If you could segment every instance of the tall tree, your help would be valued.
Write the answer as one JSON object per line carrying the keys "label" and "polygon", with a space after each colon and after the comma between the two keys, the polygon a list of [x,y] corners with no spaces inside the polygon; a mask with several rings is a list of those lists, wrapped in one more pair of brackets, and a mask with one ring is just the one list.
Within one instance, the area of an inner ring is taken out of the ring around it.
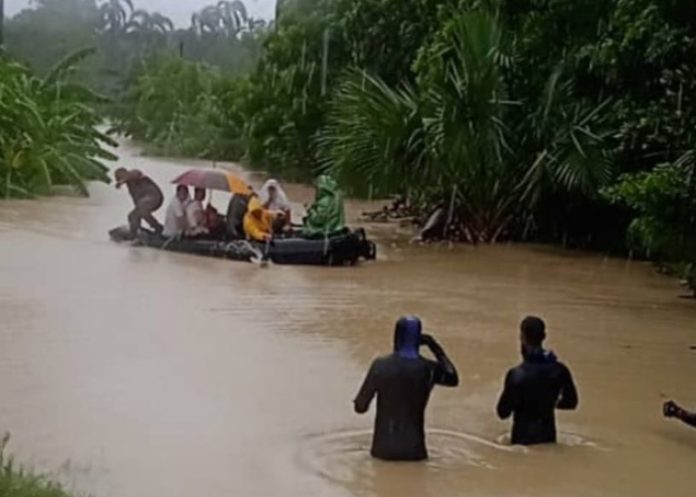
{"label": "tall tree", "polygon": [[132,0],[105,0],[100,6],[99,10],[102,18],[102,29],[107,32],[115,33],[119,33],[123,31],[129,18],[129,12],[133,13],[134,9]]}
{"label": "tall tree", "polygon": [[220,18],[223,29],[228,37],[233,38],[237,36],[240,31],[244,28],[249,19],[246,7],[241,0],[223,1],[218,2],[218,9],[220,13]]}
{"label": "tall tree", "polygon": [[0,46],[2,46],[4,42],[4,29],[3,31],[4,25],[4,0],[0,0]]}

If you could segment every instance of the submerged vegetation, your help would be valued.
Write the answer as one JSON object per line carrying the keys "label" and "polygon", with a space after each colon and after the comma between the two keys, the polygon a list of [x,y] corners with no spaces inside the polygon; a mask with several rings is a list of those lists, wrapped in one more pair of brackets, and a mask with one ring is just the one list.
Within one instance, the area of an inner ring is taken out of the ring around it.
{"label": "submerged vegetation", "polygon": [[10,436],[5,435],[0,443],[0,497],[71,497],[57,484],[52,482],[47,479],[25,471],[16,465],[11,457],[7,457],[6,446]]}
{"label": "submerged vegetation", "polygon": [[[237,160],[288,178],[308,179],[325,170],[334,174],[349,193],[371,197],[404,196],[420,218],[436,207],[446,207],[452,228],[444,234],[477,243],[508,239],[541,241],[635,253],[665,261],[694,262],[696,241],[695,168],[696,142],[696,4],[690,0],[290,0],[279,1],[275,22],[255,20],[241,1],[220,1],[193,14],[189,28],[179,28],[158,13],[144,11],[129,0],[40,0],[35,10],[24,12],[7,22],[7,52],[31,63],[40,74],[46,74],[49,60],[88,43],[98,47],[98,54],[74,76],[111,96],[112,104],[103,106],[118,128],[164,153]],[[44,41],[42,51],[29,29]]]}

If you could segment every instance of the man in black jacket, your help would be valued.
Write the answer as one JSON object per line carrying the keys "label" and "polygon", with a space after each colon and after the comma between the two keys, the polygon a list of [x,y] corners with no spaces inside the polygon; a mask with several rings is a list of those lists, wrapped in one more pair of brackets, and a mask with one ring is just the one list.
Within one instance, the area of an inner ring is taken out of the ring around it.
{"label": "man in black jacket", "polygon": [[[373,457],[385,460],[404,461],[416,461],[428,458],[425,442],[424,427],[424,414],[431,390],[435,384],[453,387],[458,385],[458,377],[456,369],[439,344],[430,335],[422,334],[420,319],[413,317],[405,317],[397,322],[394,339],[394,353],[377,359],[372,364],[365,380],[354,402],[355,412],[362,414],[368,411],[372,398],[377,394],[377,412],[371,453]],[[436,362],[421,357],[418,350],[421,345],[427,346],[436,359]]]}
{"label": "man in black jacket", "polygon": [[552,352],[543,349],[543,342],[546,338],[545,323],[538,317],[526,317],[521,324],[521,349],[523,361],[520,365],[510,370],[507,374],[503,391],[497,406],[498,417],[506,419],[513,415],[511,444],[528,445],[556,442],[555,409],[574,410],[578,404],[578,396],[570,370],[558,360]]}

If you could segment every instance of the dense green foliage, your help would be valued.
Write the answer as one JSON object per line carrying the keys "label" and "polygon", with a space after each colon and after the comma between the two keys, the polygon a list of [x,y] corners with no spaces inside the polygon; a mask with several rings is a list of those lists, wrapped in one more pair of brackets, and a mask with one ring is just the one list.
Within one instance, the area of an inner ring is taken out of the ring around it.
{"label": "dense green foliage", "polygon": [[69,497],[69,494],[62,489],[58,484],[52,482],[45,478],[37,476],[23,470],[15,464],[12,458],[7,456],[6,451],[6,447],[9,437],[6,435],[0,443],[0,497]]}
{"label": "dense green foliage", "polygon": [[604,193],[610,200],[627,205],[639,215],[629,225],[629,241],[632,247],[664,260],[677,259],[688,260],[696,251],[696,151],[691,151],[675,162],[657,166],[654,170],[624,175],[616,185],[606,189]]}
{"label": "dense green foliage", "polygon": [[0,58],[0,193],[3,197],[40,195],[49,194],[54,185],[72,185],[82,194],[87,194],[85,180],[97,180],[108,181],[105,168],[98,160],[115,158],[102,147],[108,144],[112,141],[95,129],[102,119],[86,104],[98,98],[81,86],[66,82],[66,77],[76,62],[88,55],[87,51],[77,53],[61,62],[40,79],[32,75],[28,69],[16,63]]}
{"label": "dense green foliage", "polygon": [[[251,19],[240,1],[222,2],[197,12],[189,29],[172,32],[165,18],[135,10],[128,0],[97,2],[90,36],[96,36],[104,52],[111,50],[110,67],[124,74],[125,94],[117,113],[118,123],[124,130],[166,152],[243,160],[256,167],[289,177],[308,179],[324,169],[333,172],[350,193],[375,196],[404,195],[423,213],[438,205],[446,206],[462,237],[474,242],[507,239],[537,240],[623,250],[627,248],[665,259],[694,259],[693,163],[696,123],[696,6],[692,0],[292,0],[279,1],[276,22],[267,26]],[[90,0],[43,0],[42,5],[58,1],[91,6]]]}

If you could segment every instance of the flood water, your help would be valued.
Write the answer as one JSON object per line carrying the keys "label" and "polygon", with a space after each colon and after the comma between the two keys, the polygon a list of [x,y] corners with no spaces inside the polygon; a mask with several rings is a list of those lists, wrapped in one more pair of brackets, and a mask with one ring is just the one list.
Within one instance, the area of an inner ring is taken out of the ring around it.
{"label": "flood water", "polygon": [[[678,297],[684,293],[675,280],[657,274],[646,264],[534,246],[410,247],[403,236],[378,225],[369,228],[380,243],[380,261],[355,268],[258,267],[254,265],[116,245],[108,241],[106,230],[123,223],[131,203],[125,191],[94,184],[92,197],[0,202],[0,429],[12,432],[11,452],[30,466],[55,476],[77,491],[97,497],[308,497],[374,496],[491,497],[692,497],[696,486],[696,431],[661,418],[661,403],[670,396],[696,408],[696,310],[696,302]],[[368,458],[372,415],[353,415],[351,401],[372,358],[390,350],[393,321],[403,313],[418,314],[451,355],[460,372],[460,388],[435,390],[427,416],[431,461],[421,464],[385,464]],[[495,419],[494,408],[505,370],[518,361],[517,324],[529,312],[544,316],[549,326],[549,345],[574,371],[581,395],[580,411],[560,414],[561,444],[521,450],[504,444],[508,425]],[[139,157],[134,148],[124,147],[121,165],[139,168],[165,183],[193,161],[170,162]],[[310,199],[308,190],[297,186],[289,191],[300,203]],[[353,215],[363,206],[351,205]]]}

